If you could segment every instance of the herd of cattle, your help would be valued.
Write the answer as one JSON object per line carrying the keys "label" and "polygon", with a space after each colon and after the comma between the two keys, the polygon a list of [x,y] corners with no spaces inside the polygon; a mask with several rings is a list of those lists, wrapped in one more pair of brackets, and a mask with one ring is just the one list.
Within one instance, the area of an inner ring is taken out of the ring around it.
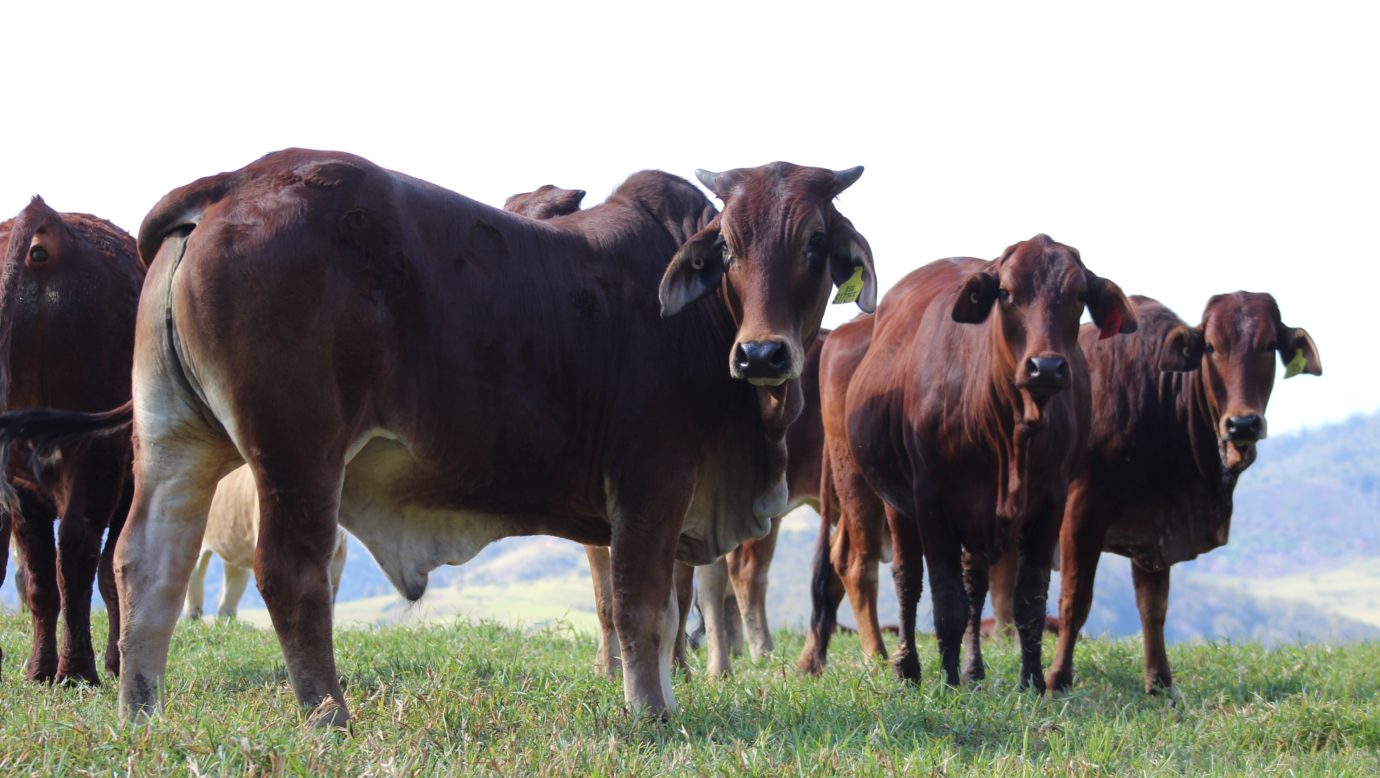
{"label": "herd of cattle", "polygon": [[[136,240],[102,218],[55,211],[38,198],[0,227],[0,409],[0,457],[5,465],[0,533],[21,551],[34,630],[29,679],[99,681],[88,617],[96,580],[112,616],[104,669],[118,676],[121,714],[147,716],[159,707],[170,638],[183,603],[197,616],[209,550],[226,558],[229,613],[252,567],[286,659],[290,682],[312,725],[341,725],[349,719],[332,652],[332,608],[349,528],[406,598],[421,598],[434,567],[462,563],[499,537],[545,533],[587,544],[602,629],[599,666],[622,677],[628,705],[658,714],[674,708],[671,665],[682,654],[695,565],[713,673],[727,672],[738,610],[753,653],[771,651],[764,590],[781,515],[807,502],[822,516],[812,579],[813,614],[800,669],[822,672],[842,595],[849,595],[865,652],[886,656],[876,605],[879,563],[890,558],[901,607],[897,674],[917,680],[916,609],[927,562],[943,673],[951,684],[984,677],[981,613],[990,588],[999,628],[1015,624],[1025,686],[1068,688],[1102,550],[1130,556],[1144,630],[1146,690],[1173,685],[1162,641],[1171,566],[1227,542],[1235,480],[1254,459],[1279,356],[1287,374],[1322,374],[1317,348],[1305,330],[1286,326],[1270,295],[1239,292],[1211,297],[1197,326],[1089,271],[1076,250],[1042,235],[1011,245],[996,259],[946,258],[911,271],[879,301],[871,248],[834,202],[863,173],[777,164],[696,176],[724,205],[720,211],[689,181],[655,170],[633,174],[602,204],[581,210],[584,191],[547,187],[511,198],[503,211],[347,154],[291,149],[173,190],[147,214]],[[1063,575],[1057,655],[1046,674],[1040,656],[1051,567]],[[819,326],[830,297],[864,312],[830,334]]]}

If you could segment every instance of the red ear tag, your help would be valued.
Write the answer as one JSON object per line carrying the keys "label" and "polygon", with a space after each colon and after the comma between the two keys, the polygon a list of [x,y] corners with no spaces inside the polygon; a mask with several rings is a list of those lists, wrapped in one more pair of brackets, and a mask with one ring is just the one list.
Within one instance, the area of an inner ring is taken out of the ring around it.
{"label": "red ear tag", "polygon": [[1103,340],[1114,336],[1120,331],[1122,323],[1122,316],[1119,309],[1113,309],[1109,314],[1101,329],[1100,333],[1099,340]]}

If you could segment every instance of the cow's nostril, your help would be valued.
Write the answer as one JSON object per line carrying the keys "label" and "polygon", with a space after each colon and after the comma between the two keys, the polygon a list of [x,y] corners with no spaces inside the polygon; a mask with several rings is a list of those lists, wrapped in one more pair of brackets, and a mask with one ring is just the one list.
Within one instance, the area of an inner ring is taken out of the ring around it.
{"label": "cow's nostril", "polygon": [[772,350],[769,357],[769,364],[772,368],[783,372],[788,366],[789,360],[789,355],[788,351],[783,344],[778,343],[772,345]]}
{"label": "cow's nostril", "polygon": [[734,365],[740,370],[746,370],[751,366],[751,361],[743,345],[739,344],[735,351],[735,356]]}
{"label": "cow's nostril", "polygon": [[1033,378],[1040,376],[1041,369],[1039,364],[1035,358],[1030,358],[1027,362],[1027,371],[1029,376]]}

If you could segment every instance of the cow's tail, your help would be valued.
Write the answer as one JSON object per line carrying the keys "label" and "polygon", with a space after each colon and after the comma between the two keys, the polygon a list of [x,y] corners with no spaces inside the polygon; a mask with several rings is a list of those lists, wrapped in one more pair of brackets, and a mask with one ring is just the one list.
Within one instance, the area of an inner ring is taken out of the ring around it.
{"label": "cow's tail", "polygon": [[[36,409],[8,412],[0,415],[0,473],[5,472],[11,443],[26,442],[32,446],[30,464],[35,480],[39,479],[44,461],[65,446],[117,434],[130,426],[133,419],[133,402],[129,401],[110,411],[90,413],[47,409]],[[9,511],[17,509],[17,498],[7,478],[0,478],[0,500]]]}

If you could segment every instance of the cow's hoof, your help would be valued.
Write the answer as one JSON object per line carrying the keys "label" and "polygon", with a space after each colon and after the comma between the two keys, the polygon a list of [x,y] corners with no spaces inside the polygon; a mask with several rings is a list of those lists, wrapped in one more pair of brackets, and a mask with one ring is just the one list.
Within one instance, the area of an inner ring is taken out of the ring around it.
{"label": "cow's hoof", "polygon": [[1066,673],[1052,670],[1045,676],[1045,682],[1048,690],[1052,692],[1066,692],[1070,690],[1072,686],[1072,673]]}
{"label": "cow's hoof", "polygon": [[316,729],[347,730],[350,718],[347,709],[333,697],[328,696],[308,715],[306,723],[309,728]]}
{"label": "cow's hoof", "polygon": [[911,653],[896,657],[894,665],[894,671],[897,678],[904,684],[919,684],[921,668],[917,657]]}
{"label": "cow's hoof", "polygon": [[1043,695],[1047,689],[1047,684],[1043,675],[1038,672],[1026,674],[1022,679],[1021,688],[1032,690],[1039,694]]}
{"label": "cow's hoof", "polygon": [[28,663],[28,668],[26,672],[26,680],[37,683],[51,683],[57,678],[56,662],[52,662],[36,661],[31,658]]}

